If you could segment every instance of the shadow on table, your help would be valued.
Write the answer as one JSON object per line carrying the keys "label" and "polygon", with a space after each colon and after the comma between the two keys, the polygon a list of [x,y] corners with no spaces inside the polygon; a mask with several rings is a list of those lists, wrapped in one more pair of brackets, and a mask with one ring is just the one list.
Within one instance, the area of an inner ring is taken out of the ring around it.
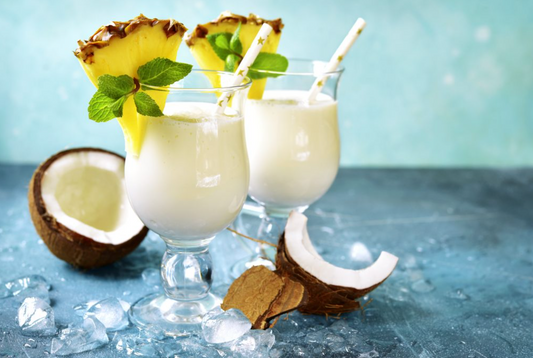
{"label": "shadow on table", "polygon": [[[110,265],[83,272],[85,275],[89,275],[95,278],[110,279],[116,280],[137,278],[141,277],[144,270],[148,268],[152,268],[159,269],[160,267],[163,252],[155,249],[147,249],[144,247],[139,247],[129,255],[118,261]],[[65,264],[65,269],[71,271],[80,271],[77,269],[68,264]]]}

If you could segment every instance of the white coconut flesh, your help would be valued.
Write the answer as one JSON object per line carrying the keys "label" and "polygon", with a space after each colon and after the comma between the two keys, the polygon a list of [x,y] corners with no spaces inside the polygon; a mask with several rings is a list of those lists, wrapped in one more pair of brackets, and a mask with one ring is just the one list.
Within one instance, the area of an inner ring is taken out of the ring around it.
{"label": "white coconut flesh", "polygon": [[47,212],[51,215],[60,223],[71,230],[100,243],[118,245],[137,235],[144,225],[134,212],[127,198],[124,179],[124,160],[117,156],[99,151],[80,151],[66,154],[53,162],[44,173],[41,185],[41,193]]}
{"label": "white coconut flesh", "polygon": [[371,265],[365,269],[355,270],[346,269],[335,266],[327,262],[318,254],[309,237],[307,229],[307,217],[300,213],[292,211],[289,216],[285,230],[285,246],[291,258],[307,272],[326,284],[338,286],[349,287],[359,290],[367,289],[380,283],[386,279],[393,271],[398,261],[397,257],[387,252],[382,252],[377,260]]}

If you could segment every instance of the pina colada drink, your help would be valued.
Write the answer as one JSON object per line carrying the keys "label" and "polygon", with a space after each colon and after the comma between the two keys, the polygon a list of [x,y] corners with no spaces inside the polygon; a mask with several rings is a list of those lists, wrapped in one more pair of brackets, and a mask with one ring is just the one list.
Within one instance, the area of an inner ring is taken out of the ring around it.
{"label": "pina colada drink", "polygon": [[338,170],[340,155],[340,143],[337,119],[337,102],[327,95],[321,93],[312,105],[307,102],[308,91],[285,90],[265,91],[262,100],[249,100],[246,106],[246,138],[250,163],[250,181],[249,194],[257,201],[269,208],[282,209],[304,208],[320,198],[329,188],[333,182]]}
{"label": "pina colada drink", "polygon": [[228,226],[238,214],[246,198],[248,183],[248,160],[245,149],[243,117],[236,113],[227,115],[232,110],[227,108],[225,116],[214,114],[216,105],[207,103],[179,102],[166,104],[163,117],[152,117],[147,119],[146,133],[139,156],[128,155],[126,163],[126,185],[133,208],[144,223],[152,230],[166,238],[177,238],[190,240],[210,238]]}

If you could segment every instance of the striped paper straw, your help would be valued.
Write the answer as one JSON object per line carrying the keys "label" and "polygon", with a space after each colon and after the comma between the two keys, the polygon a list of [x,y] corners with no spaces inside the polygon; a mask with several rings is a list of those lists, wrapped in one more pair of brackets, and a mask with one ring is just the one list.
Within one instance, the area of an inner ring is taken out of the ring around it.
{"label": "striped paper straw", "polygon": [[[250,67],[256,59],[272,30],[272,27],[266,23],[264,23],[257,34],[252,43],[234,74],[233,81],[229,86],[236,86],[240,85],[247,74]],[[226,91],[219,97],[218,106],[216,112],[218,114],[223,114],[231,97]]]}
{"label": "striped paper straw", "polygon": [[[363,30],[366,25],[365,19],[358,18],[353,26],[338,48],[335,52],[326,66],[323,72],[327,73],[335,71]],[[308,99],[309,103],[315,101],[318,94],[320,93],[326,82],[328,77],[326,74],[321,76],[317,77],[311,88],[309,92]]]}

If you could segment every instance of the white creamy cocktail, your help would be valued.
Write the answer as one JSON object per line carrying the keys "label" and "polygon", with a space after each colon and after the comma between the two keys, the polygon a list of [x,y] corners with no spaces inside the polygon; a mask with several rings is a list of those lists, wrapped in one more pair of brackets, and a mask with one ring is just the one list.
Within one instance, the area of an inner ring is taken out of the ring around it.
{"label": "white creamy cocktail", "polygon": [[[163,117],[139,117],[144,130],[141,148],[138,155],[129,153],[126,159],[125,176],[127,192],[132,207],[146,226],[161,236],[167,246],[161,265],[162,284],[165,292],[148,295],[137,302],[130,308],[130,318],[138,327],[158,327],[168,335],[187,334],[190,324],[199,324],[204,314],[221,301],[210,292],[212,280],[212,262],[207,246],[215,235],[229,225],[239,213],[247,196],[249,181],[249,168],[244,129],[243,108],[251,81],[246,77],[242,84],[224,87],[216,84],[231,82],[234,74],[225,72],[193,70],[187,77],[169,88],[146,86],[147,91],[163,109]],[[222,96],[232,96],[231,105],[217,112],[219,100]]]}
{"label": "white creamy cocktail", "polygon": [[331,186],[338,170],[340,154],[340,144],[337,117],[337,102],[326,94],[320,94],[314,103],[307,103],[307,91],[289,90],[273,90],[265,92],[262,100],[248,100],[246,107],[246,138],[250,163],[250,182],[249,193],[252,198],[266,207],[273,209],[291,209],[304,208],[319,199]]}
{"label": "white creamy cocktail", "polygon": [[209,238],[228,226],[239,212],[246,198],[248,183],[248,164],[244,140],[244,125],[242,116],[230,108],[227,109],[228,115],[215,115],[216,104],[185,102],[180,103],[167,103],[164,112],[165,116],[148,118],[145,137],[140,155],[128,157],[126,164],[126,182],[130,200],[136,213],[149,228],[166,238],[186,241]]}
{"label": "white creamy cocktail", "polygon": [[[261,216],[261,222],[256,232],[250,234],[272,243],[276,243],[285,226],[285,221],[291,210],[302,212],[324,195],[331,186],[335,178],[339,167],[340,153],[340,143],[337,114],[337,87],[343,68],[330,72],[325,71],[326,62],[317,61],[290,59],[287,72],[255,71],[267,79],[266,90],[260,99],[249,99],[246,104],[245,117],[246,141],[250,163],[250,179],[249,194],[261,207],[256,207],[252,204],[245,205],[245,212]],[[260,250],[256,247],[256,255],[237,262],[232,268],[231,273],[235,278],[251,266],[261,264],[269,266],[269,262],[264,260],[265,254],[274,260],[275,251],[265,246]],[[321,83],[321,92],[313,101],[309,100],[309,90],[317,79],[324,77],[328,80]],[[238,230],[244,231],[244,226],[238,221],[235,225]]]}

